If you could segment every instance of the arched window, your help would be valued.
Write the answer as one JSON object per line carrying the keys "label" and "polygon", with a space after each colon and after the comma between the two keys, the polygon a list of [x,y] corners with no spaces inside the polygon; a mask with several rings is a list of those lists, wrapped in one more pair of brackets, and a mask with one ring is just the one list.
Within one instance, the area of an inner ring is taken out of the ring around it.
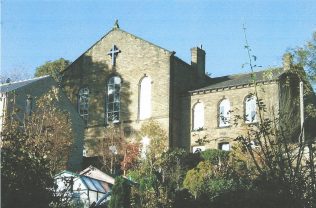
{"label": "arched window", "polygon": [[193,110],[193,130],[198,130],[203,128],[204,126],[204,107],[203,103],[199,102],[195,104]]}
{"label": "arched window", "polygon": [[220,102],[219,107],[219,127],[223,127],[231,125],[230,124],[230,103],[228,99],[224,99]]}
{"label": "arched window", "polygon": [[107,93],[106,112],[106,116],[107,122],[111,122],[116,123],[120,121],[120,96],[121,82],[121,78],[117,76],[114,76],[110,78],[107,85]]}
{"label": "arched window", "polygon": [[256,104],[257,100],[255,96],[247,96],[245,99],[245,123],[250,123],[257,122],[257,110]]}
{"label": "arched window", "polygon": [[87,88],[82,88],[79,90],[78,97],[78,111],[83,120],[86,122],[88,121],[88,116],[89,100],[89,89]]}
{"label": "arched window", "polygon": [[145,119],[150,118],[151,114],[151,79],[147,76],[143,78],[140,83],[139,102],[139,119]]}

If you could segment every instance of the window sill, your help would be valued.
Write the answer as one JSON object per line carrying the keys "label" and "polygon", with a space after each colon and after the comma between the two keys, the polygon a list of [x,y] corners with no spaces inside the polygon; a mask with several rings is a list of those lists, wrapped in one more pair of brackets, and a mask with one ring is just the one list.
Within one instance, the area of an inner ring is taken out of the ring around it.
{"label": "window sill", "polygon": [[226,126],[219,126],[216,128],[221,129],[225,129],[233,127],[231,126],[233,125],[230,125]]}
{"label": "window sill", "polygon": [[205,128],[201,128],[203,129],[192,129],[191,132],[202,132],[208,130]]}
{"label": "window sill", "polygon": [[152,117],[148,117],[150,118],[141,118],[143,119],[138,118],[137,121],[138,122],[147,121],[152,119]]}
{"label": "window sill", "polygon": [[244,122],[244,125],[255,125],[259,124],[259,121],[254,121],[256,122]]}
{"label": "window sill", "polygon": [[119,125],[123,122],[119,121],[116,121],[118,122],[107,122],[105,123],[105,127],[107,127],[111,124],[113,124],[115,126]]}

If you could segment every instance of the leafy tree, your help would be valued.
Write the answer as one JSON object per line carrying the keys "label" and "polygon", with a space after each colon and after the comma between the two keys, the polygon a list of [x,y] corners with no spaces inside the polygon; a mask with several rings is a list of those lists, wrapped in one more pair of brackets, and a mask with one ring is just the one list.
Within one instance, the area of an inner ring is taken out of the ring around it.
{"label": "leafy tree", "polygon": [[[315,155],[315,151],[314,146],[310,148],[300,140],[300,142],[292,143],[287,137],[283,137],[283,130],[279,130],[273,122],[267,119],[266,119],[260,123],[259,127],[254,127],[250,128],[246,136],[241,136],[236,139],[243,145],[244,149],[243,154],[248,155],[249,160],[246,161],[249,169],[254,170],[250,173],[254,174],[253,181],[257,189],[262,193],[261,197],[267,197],[266,200],[275,200],[279,197],[279,201],[284,200],[282,203],[282,207],[313,207],[315,202],[315,197],[313,193],[315,193],[315,165],[314,161]],[[255,148],[251,145],[251,141],[257,141],[257,147]],[[269,194],[274,193],[273,196]]]}
{"label": "leafy tree", "polygon": [[121,168],[124,172],[124,175],[126,175],[126,171],[134,167],[137,162],[137,160],[139,156],[140,151],[139,150],[139,145],[135,143],[129,143],[125,145],[125,150],[124,157],[121,163]]}
{"label": "leafy tree", "polygon": [[[169,150],[163,153],[160,160],[158,169],[160,170],[159,174],[161,175],[161,179],[160,184],[161,184],[161,188],[164,192],[165,201],[169,203],[164,205],[173,207],[179,205],[175,205],[180,201],[178,201],[181,194],[186,194],[182,189],[182,185],[187,171],[195,167],[202,160],[199,154],[195,154],[187,152],[182,149],[172,149],[174,150]],[[189,194],[188,196],[188,200],[191,199]]]}
{"label": "leafy tree", "polygon": [[[90,140],[85,142],[89,150],[95,155],[97,155],[94,165],[98,167],[102,170],[106,172],[111,174],[118,175],[121,173],[121,169],[125,170],[130,167],[126,166],[126,169],[120,167],[122,164],[123,159],[124,161],[124,156],[128,147],[128,143],[127,143],[121,128],[122,127],[116,124],[110,123],[104,128],[104,137],[97,140]],[[132,164],[127,164],[128,165]]]}
{"label": "leafy tree", "polygon": [[163,179],[161,166],[160,166],[162,158],[161,159],[162,154],[166,151],[167,147],[167,137],[166,133],[159,123],[154,121],[149,121],[143,123],[139,133],[139,140],[146,138],[150,141],[145,146],[143,142],[142,151],[144,154],[140,157],[138,163],[132,168],[134,169],[129,170],[128,175],[131,179],[139,184],[138,188],[134,187],[132,189],[132,197],[133,207],[150,207],[154,208],[163,206],[164,207],[171,207],[171,205],[168,201],[165,187],[163,185]]}
{"label": "leafy tree", "polygon": [[60,59],[53,61],[48,61],[44,64],[36,68],[35,75],[35,77],[43,76],[45,75],[49,75],[53,77],[57,82],[60,82],[61,80],[61,72],[68,67],[71,63],[69,60],[65,60],[64,58],[60,58]]}
{"label": "leafy tree", "polygon": [[[242,178],[247,178],[247,176],[239,174],[235,169],[236,163],[232,160],[231,156],[228,152],[220,150],[208,150],[201,156],[207,159],[201,162],[194,168],[188,171],[183,184],[184,188],[188,189],[194,196],[196,200],[196,203],[199,203],[199,207],[203,207],[216,201],[216,198],[220,196],[225,193],[232,192],[238,189],[242,189],[246,188],[245,183],[247,181]],[[223,159],[219,159],[221,155]]]}
{"label": "leafy tree", "polygon": [[301,47],[297,47],[297,48],[291,50],[296,62],[299,66],[304,67],[307,71],[310,79],[316,81],[316,33],[315,31],[312,35],[312,39],[309,41],[307,41],[305,45]]}
{"label": "leafy tree", "polygon": [[6,190],[2,194],[2,207],[47,207],[56,200],[53,193],[53,175],[62,169],[66,168],[68,158],[68,154],[72,141],[70,126],[67,114],[58,110],[53,104],[58,98],[58,91],[50,91],[50,92],[38,99],[37,106],[31,115],[26,115],[24,120],[17,119],[19,112],[13,102],[13,110],[8,112],[9,116],[6,118],[3,132],[1,132],[2,145],[1,156],[1,164],[2,190]]}
{"label": "leafy tree", "polygon": [[161,161],[160,164],[163,180],[164,185],[168,187],[169,192],[174,192],[174,190],[178,190],[182,188],[182,184],[187,171],[195,167],[202,160],[199,154],[195,154],[186,152],[184,149],[172,149],[174,150],[169,150],[163,153],[161,157]]}
{"label": "leafy tree", "polygon": [[184,180],[183,184],[184,188],[188,189],[194,196],[196,198],[199,196],[202,191],[202,187],[205,180],[210,172],[211,168],[212,170],[212,165],[210,162],[206,161],[203,161],[199,163],[197,167],[188,171]]}
{"label": "leafy tree", "polygon": [[130,194],[131,196],[131,186],[127,180],[121,176],[117,177],[116,176],[115,183],[112,189],[111,198],[109,203],[109,207],[112,208],[127,208],[131,207]]}
{"label": "leafy tree", "polygon": [[57,103],[60,98],[60,92],[58,88],[54,88],[44,95],[37,100],[35,110],[30,116],[26,116],[24,120],[24,130],[27,135],[30,139],[28,141],[32,148],[30,151],[35,151],[39,153],[42,157],[49,159],[49,167],[52,174],[56,174],[58,172],[62,170],[67,169],[67,164],[69,157],[69,152],[71,151],[71,147],[73,143],[73,137],[68,112],[64,112],[57,108]]}
{"label": "leafy tree", "polygon": [[228,161],[229,157],[229,153],[228,151],[224,151],[216,149],[209,149],[200,153],[202,158],[207,161],[211,162],[211,164],[216,165],[222,163],[226,163]]}
{"label": "leafy tree", "polygon": [[167,145],[168,139],[167,135],[165,131],[160,125],[158,122],[151,120],[149,121],[144,123],[141,127],[139,134],[139,140],[142,140],[147,137],[149,140],[150,145],[147,147],[144,147],[144,142],[143,145],[143,149],[145,148],[146,160],[144,161],[148,161],[151,165],[153,169],[154,168],[153,166],[159,161],[157,160],[161,154],[167,150]]}
{"label": "leafy tree", "polygon": [[[295,142],[290,138],[293,136],[287,133],[292,131],[291,124],[296,121],[292,118],[286,120],[281,117],[276,116],[272,112],[268,112],[263,100],[258,95],[258,84],[254,76],[253,80],[254,86],[254,93],[257,97],[258,117],[259,123],[249,125],[245,133],[236,139],[241,145],[241,150],[245,160],[246,168],[251,170],[253,189],[256,194],[254,198],[259,199],[262,203],[257,207],[305,207],[315,207],[315,196],[316,178],[315,171],[315,148],[314,146],[315,138],[304,139],[303,129],[300,130]],[[293,66],[290,61],[290,65],[289,74],[296,74],[301,80],[304,80],[304,74],[301,66]],[[251,58],[251,51],[246,38],[246,47],[249,57],[250,68],[252,72],[256,65],[252,64],[256,61]],[[270,204],[262,202],[263,198],[265,202],[270,202]],[[306,83],[304,86],[308,86]]]}
{"label": "leafy tree", "polygon": [[11,128],[4,131],[2,137],[1,164],[1,180],[2,198],[1,203],[2,207],[48,207],[49,203],[53,200],[53,194],[52,190],[53,184],[53,179],[50,173],[48,158],[43,158],[39,152],[33,150],[29,143],[29,139],[30,139],[23,129],[20,128],[17,122],[11,122]]}
{"label": "leafy tree", "polygon": [[120,127],[115,125],[116,124],[111,123],[103,130],[105,131],[104,138],[99,141],[98,143],[93,145],[93,148],[95,148],[96,153],[100,156],[102,167],[101,169],[112,174],[117,174],[117,171],[119,171],[119,166],[121,162],[124,155],[124,151],[126,144],[125,139],[123,135]]}

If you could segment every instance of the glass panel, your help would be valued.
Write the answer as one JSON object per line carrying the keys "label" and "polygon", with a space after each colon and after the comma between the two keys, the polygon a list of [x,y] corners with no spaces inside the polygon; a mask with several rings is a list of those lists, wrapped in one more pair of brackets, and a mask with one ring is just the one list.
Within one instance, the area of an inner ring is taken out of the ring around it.
{"label": "glass panel", "polygon": [[117,84],[115,86],[115,92],[120,92],[120,88],[121,86]]}
{"label": "glass panel", "polygon": [[230,108],[230,104],[228,99],[224,99],[220,104],[220,116],[219,125],[222,126],[229,126],[229,120],[230,116],[229,114]]}
{"label": "glass panel", "polygon": [[223,115],[224,115],[224,106],[220,106],[220,114]]}
{"label": "glass panel", "polygon": [[91,190],[97,191],[96,187],[95,187],[90,178],[84,177],[82,177],[83,180],[87,186],[88,189]]}
{"label": "glass panel", "polygon": [[100,183],[100,181],[92,179],[91,180],[96,188],[97,188],[98,191],[101,192],[105,193],[106,192]]}
{"label": "glass panel", "polygon": [[78,101],[78,111],[81,117],[85,120],[87,120],[88,116],[89,100],[89,89],[87,88],[83,88],[79,90]]}
{"label": "glass panel", "polygon": [[111,77],[109,80],[108,85],[107,104],[107,121],[119,121],[120,105],[120,91],[121,85],[120,87],[121,81],[121,79],[120,78],[116,76],[117,77]]}
{"label": "glass panel", "polygon": [[201,103],[197,103],[194,108],[193,117],[194,117],[193,124],[193,129],[196,130],[200,129],[204,127],[204,105]]}
{"label": "glass panel", "polygon": [[110,103],[114,101],[114,94],[109,94],[108,96],[109,100],[108,100]]}
{"label": "glass panel", "polygon": [[111,77],[109,80],[108,84],[114,84],[114,77]]}
{"label": "glass panel", "polygon": [[245,113],[246,121],[244,122],[249,123],[256,122],[256,98],[255,96],[251,96],[246,99],[245,108]]}
{"label": "glass panel", "polygon": [[108,105],[108,111],[111,112],[113,111],[113,105],[114,104],[110,103]]}
{"label": "glass panel", "polygon": [[139,118],[142,119],[146,119],[151,117],[151,107],[152,109],[151,102],[151,79],[148,77],[144,77],[141,82],[140,90],[140,94],[139,113]]}
{"label": "glass panel", "polygon": [[119,121],[120,120],[119,116],[119,112],[114,112],[113,122],[114,121]]}
{"label": "glass panel", "polygon": [[110,94],[114,93],[114,85],[108,85],[108,94]]}
{"label": "glass panel", "polygon": [[205,151],[206,147],[205,149],[205,146],[194,146],[193,148],[192,146],[192,151],[193,153],[197,153],[200,152]]}
{"label": "glass panel", "polygon": [[224,116],[224,106],[220,106],[220,126],[223,126],[224,124],[225,119]]}
{"label": "glass panel", "polygon": [[114,111],[119,111],[120,109],[120,103],[114,103]]}
{"label": "glass panel", "polygon": [[114,102],[119,102],[120,101],[120,97],[119,93],[115,93],[114,96]]}
{"label": "glass panel", "polygon": [[251,112],[251,118],[250,116],[251,122],[254,122],[256,119],[256,112],[254,111]]}
{"label": "glass panel", "polygon": [[107,115],[108,121],[113,121],[113,113],[108,113],[108,117]]}
{"label": "glass panel", "polygon": [[118,77],[114,77],[114,82],[115,84],[119,84],[120,86],[121,82],[121,79]]}
{"label": "glass panel", "polygon": [[230,144],[228,143],[223,143],[221,146],[221,150],[228,151],[230,150]]}

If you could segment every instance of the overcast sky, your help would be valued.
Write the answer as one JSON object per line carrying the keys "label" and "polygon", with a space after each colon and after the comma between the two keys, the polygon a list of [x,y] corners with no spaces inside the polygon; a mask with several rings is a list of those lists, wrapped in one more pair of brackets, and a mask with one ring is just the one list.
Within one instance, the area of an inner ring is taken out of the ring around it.
{"label": "overcast sky", "polygon": [[207,70],[213,77],[244,72],[250,69],[241,67],[243,63],[247,62],[247,56],[244,45],[243,23],[247,28],[247,34],[252,51],[258,58],[257,63],[265,68],[281,65],[282,55],[287,49],[302,45],[311,38],[312,33],[316,30],[316,0],[258,0],[238,1],[184,0],[180,1],[136,0],[17,0],[2,0],[1,10],[1,61],[1,74],[9,74],[15,71],[22,73],[34,74],[35,68],[50,60],[55,60],[62,57],[73,61],[112,28],[115,20],[119,20],[120,27],[124,30],[171,51],[176,51],[176,55],[190,64],[190,48],[202,45],[207,57],[206,66]]}

